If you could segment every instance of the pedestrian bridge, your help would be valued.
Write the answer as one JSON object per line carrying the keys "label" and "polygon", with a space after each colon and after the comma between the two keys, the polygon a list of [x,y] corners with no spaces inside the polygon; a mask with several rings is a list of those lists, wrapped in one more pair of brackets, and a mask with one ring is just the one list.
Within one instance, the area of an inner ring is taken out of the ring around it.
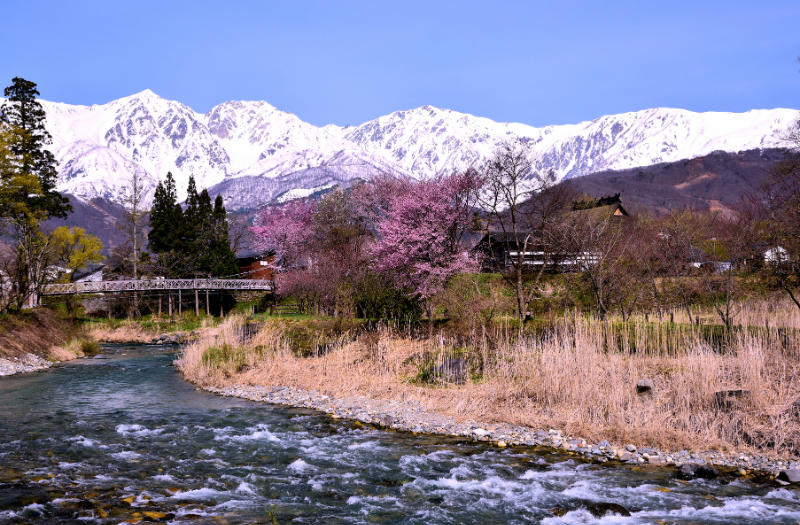
{"label": "pedestrian bridge", "polygon": [[52,284],[45,286],[40,295],[45,296],[83,294],[146,291],[202,290],[206,291],[215,290],[227,290],[238,291],[243,290],[266,291],[272,291],[271,281],[250,279],[219,279],[215,278],[201,279],[168,279],[98,281]]}

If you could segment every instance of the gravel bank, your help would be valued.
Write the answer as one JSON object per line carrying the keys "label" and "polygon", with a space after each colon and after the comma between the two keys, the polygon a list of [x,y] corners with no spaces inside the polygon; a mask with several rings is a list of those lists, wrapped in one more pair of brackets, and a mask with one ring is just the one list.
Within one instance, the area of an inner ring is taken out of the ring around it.
{"label": "gravel bank", "polygon": [[[237,397],[274,404],[316,409],[328,413],[334,418],[346,418],[395,430],[444,435],[485,442],[501,447],[514,446],[547,447],[578,456],[596,463],[614,462],[634,466],[651,465],[676,469],[679,475],[687,479],[695,477],[714,477],[721,473],[737,476],[760,477],[764,481],[772,481],[781,471],[800,467],[797,460],[778,460],[751,454],[728,454],[712,451],[691,453],[687,451],[667,452],[651,448],[638,449],[632,445],[612,444],[604,440],[599,443],[590,443],[583,439],[564,435],[557,429],[535,429],[504,424],[490,425],[472,421],[458,422],[451,418],[430,412],[415,402],[377,400],[359,397],[335,399],[317,392],[287,387],[274,387],[234,385],[222,388],[207,387],[202,389],[222,396]],[[789,484],[776,478],[773,483]]]}
{"label": "gravel bank", "polygon": [[27,372],[33,372],[51,367],[54,363],[46,360],[36,355],[28,353],[21,357],[5,358],[0,358],[0,376],[4,376]]}

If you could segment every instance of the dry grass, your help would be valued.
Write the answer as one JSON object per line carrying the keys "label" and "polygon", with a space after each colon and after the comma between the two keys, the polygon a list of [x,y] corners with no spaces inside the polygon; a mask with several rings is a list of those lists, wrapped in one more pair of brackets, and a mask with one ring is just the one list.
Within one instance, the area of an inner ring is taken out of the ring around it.
{"label": "dry grass", "polygon": [[[722,347],[710,347],[696,330],[673,331],[641,322],[625,324],[626,338],[607,337],[604,323],[576,316],[561,319],[544,336],[528,337],[498,329],[490,333],[474,333],[469,347],[458,346],[441,335],[415,339],[387,329],[365,334],[355,341],[344,339],[318,357],[296,357],[277,323],[267,323],[257,334],[248,336],[242,319],[234,317],[186,348],[178,364],[189,380],[205,385],[220,386],[233,383],[294,386],[310,390],[315,389],[333,397],[360,396],[391,400],[414,400],[433,411],[461,419],[518,424],[539,428],[556,428],[591,439],[614,439],[667,449],[752,449],[781,454],[796,453],[800,445],[800,421],[793,405],[800,395],[798,337],[792,332],[779,334],[775,328],[736,332]],[[454,355],[469,360],[473,378],[464,385],[445,385],[429,374],[430,367]],[[636,383],[645,377],[655,384],[654,395],[637,395]],[[746,390],[748,394],[719,404],[717,391]],[[784,313],[787,326],[800,326],[797,313]],[[759,319],[759,310],[753,306],[750,319]],[[631,340],[640,351],[631,351]]]}
{"label": "dry grass", "polygon": [[78,357],[82,357],[82,353],[78,354],[70,348],[63,346],[53,346],[48,351],[48,359],[52,361],[61,362],[74,360]]}
{"label": "dry grass", "polygon": [[75,328],[70,323],[47,308],[37,308],[24,311],[18,314],[0,316],[0,357],[20,357],[28,353],[33,353],[46,358],[50,348],[55,345],[63,344],[71,337],[75,335]]}
{"label": "dry grass", "polygon": [[91,356],[101,352],[102,348],[99,343],[89,339],[81,338],[75,338],[60,346],[51,347],[48,351],[48,359],[55,361],[69,361],[80,357]]}
{"label": "dry grass", "polygon": [[125,324],[123,325],[114,327],[106,325],[96,325],[89,329],[88,334],[93,340],[108,343],[150,343],[155,335],[152,331],[144,329],[136,324]]}

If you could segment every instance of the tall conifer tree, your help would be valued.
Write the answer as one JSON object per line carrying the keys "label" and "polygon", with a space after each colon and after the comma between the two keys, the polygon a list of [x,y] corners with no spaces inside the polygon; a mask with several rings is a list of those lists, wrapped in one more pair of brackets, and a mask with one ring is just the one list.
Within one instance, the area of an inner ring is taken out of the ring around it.
{"label": "tall conifer tree", "polygon": [[197,191],[194,177],[190,174],[187,190],[187,196],[185,202],[186,207],[183,213],[183,219],[180,230],[181,242],[179,250],[185,253],[191,253],[196,252],[196,245],[199,233],[202,227],[202,216],[200,210],[200,196]]}
{"label": "tall conifer tree", "polygon": [[238,268],[235,254],[231,248],[228,230],[227,213],[223,203],[223,199],[221,195],[217,195],[211,217],[211,229],[213,236],[209,251],[213,257],[213,265],[211,269],[214,274],[222,276],[238,273]]}
{"label": "tall conifer tree", "polygon": [[56,189],[58,163],[51,152],[44,147],[52,143],[52,138],[45,128],[46,113],[36,98],[39,94],[36,84],[19,77],[14,77],[11,86],[4,89],[4,95],[7,99],[0,110],[2,114],[2,119],[16,131],[11,147],[11,153],[20,160],[19,169],[21,173],[36,175],[41,191],[24,196],[27,208],[35,215],[47,218],[53,217],[65,218],[72,209],[68,198],[62,196]]}
{"label": "tall conifer tree", "polygon": [[178,203],[174,178],[170,171],[164,182],[159,182],[155,189],[154,198],[150,214],[150,223],[151,229],[148,235],[148,248],[155,253],[163,253],[178,250],[181,242],[181,234],[183,219],[182,209]]}

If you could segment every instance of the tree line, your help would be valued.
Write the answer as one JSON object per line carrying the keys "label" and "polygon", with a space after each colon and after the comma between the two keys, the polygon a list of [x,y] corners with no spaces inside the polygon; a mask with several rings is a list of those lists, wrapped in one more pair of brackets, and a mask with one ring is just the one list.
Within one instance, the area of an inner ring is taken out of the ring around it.
{"label": "tree line", "polygon": [[[48,219],[64,219],[73,211],[69,199],[57,192],[58,162],[47,148],[53,141],[46,129],[46,113],[37,98],[40,94],[35,83],[16,76],[3,93],[6,99],[0,111],[0,311],[36,305],[43,288],[47,283],[68,281],[74,271],[106,260],[101,241],[81,228],[63,226],[47,232],[41,224]],[[153,202],[150,206],[143,172],[134,169],[124,182],[123,202],[125,211],[117,227],[125,234],[126,242],[111,249],[110,267],[122,278],[159,275],[170,277],[226,276],[238,273],[234,251],[242,245],[244,228],[241,221],[235,221],[232,235],[222,197],[218,195],[213,203],[207,189],[198,193],[193,176],[189,181],[185,209],[178,203],[174,179],[170,173],[156,187]]]}
{"label": "tree line", "polygon": [[[556,183],[554,173],[538,169],[541,164],[525,141],[511,141],[500,145],[491,158],[474,168],[421,180],[384,175],[330,192],[318,201],[299,201],[263,207],[252,231],[260,249],[272,253],[278,295],[293,298],[301,311],[338,316],[413,318],[457,314],[486,319],[502,310],[524,321],[548,308],[578,307],[592,311],[602,319],[615,312],[625,319],[638,312],[663,318],[671,311],[682,308],[693,322],[692,305],[712,306],[722,324],[734,324],[739,300],[754,290],[782,290],[800,306],[800,123],[795,123],[787,135],[788,149],[756,193],[745,195],[739,205],[724,211],[675,210],[657,217],[645,211],[623,218],[600,200],[577,194],[568,182]],[[500,266],[495,253],[473,249],[475,241],[489,231],[506,253]],[[496,274],[494,281],[477,273],[488,261]],[[560,293],[557,305],[552,298],[554,275],[566,293]],[[491,281],[503,290],[486,288]]]}

